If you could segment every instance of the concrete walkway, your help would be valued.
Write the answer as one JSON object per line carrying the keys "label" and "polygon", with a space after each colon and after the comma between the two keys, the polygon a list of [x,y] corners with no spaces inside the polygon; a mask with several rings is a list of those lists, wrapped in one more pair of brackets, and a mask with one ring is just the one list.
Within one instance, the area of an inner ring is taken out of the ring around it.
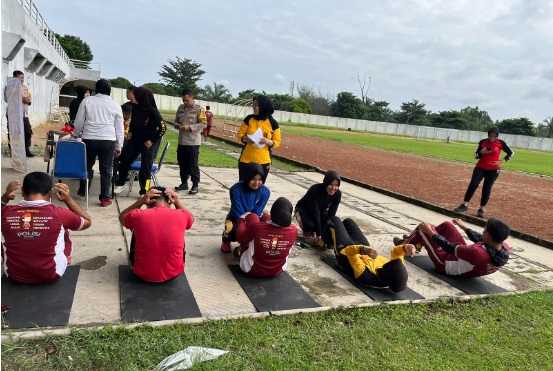
{"label": "concrete walkway", "polygon": [[[231,263],[238,263],[233,255],[220,253],[221,235],[225,217],[230,207],[228,188],[237,181],[238,169],[202,167],[200,193],[194,196],[182,191],[180,197],[184,204],[195,216],[195,224],[186,236],[186,275],[204,319],[253,314],[256,310],[227,267]],[[120,317],[118,266],[126,263],[126,247],[130,240],[129,231],[122,229],[118,221],[118,213],[138,198],[138,183],[127,198],[125,190],[111,207],[103,208],[98,205],[99,178],[95,177],[92,184],[89,213],[92,219],[92,227],[85,231],[70,234],[74,245],[73,264],[82,266],[80,273],[69,323],[76,326],[118,324]],[[436,224],[449,219],[444,216],[380,194],[343,182],[341,186],[343,200],[338,211],[339,216],[356,220],[372,245],[388,258],[392,246],[392,236],[404,234],[423,220]],[[373,301],[320,260],[323,255],[329,255],[331,251],[320,252],[313,249],[296,246],[292,251],[289,261],[288,273],[323,307],[370,305]],[[511,261],[498,272],[484,278],[512,292],[553,286],[553,251],[516,239],[508,239],[513,252]],[[301,198],[311,184],[322,181],[323,174],[315,173],[291,173],[275,169],[270,174],[266,184],[272,191],[267,210],[279,196],[285,196],[294,204]],[[466,294],[406,261],[409,277],[408,286],[428,299],[465,296]],[[178,166],[166,165],[157,177],[163,186],[173,187],[179,184]],[[2,158],[2,193],[10,180],[23,178],[23,174],[13,171],[8,158]],[[46,171],[46,163],[40,158],[29,159],[29,171]],[[84,207],[84,199],[76,195],[78,180],[67,180],[75,199]]]}

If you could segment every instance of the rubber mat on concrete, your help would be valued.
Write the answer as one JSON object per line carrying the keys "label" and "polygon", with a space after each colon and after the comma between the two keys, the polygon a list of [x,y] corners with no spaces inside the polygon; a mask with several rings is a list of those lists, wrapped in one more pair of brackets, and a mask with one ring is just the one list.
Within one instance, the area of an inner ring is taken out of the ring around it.
{"label": "rubber mat on concrete", "polygon": [[201,317],[202,315],[193,294],[185,274],[183,273],[171,280],[161,283],[151,283],[142,280],[133,273],[129,265],[119,265],[119,277],[121,312],[121,320],[124,322],[147,321],[153,321]]}
{"label": "rubber mat on concrete", "polygon": [[239,265],[229,265],[229,268],[255,307],[259,312],[321,307],[320,305],[310,297],[296,281],[285,271],[276,277],[270,278],[264,278],[254,277],[246,274],[240,269]]}
{"label": "rubber mat on concrete", "polygon": [[7,313],[3,317],[6,321],[9,328],[22,328],[64,326],[68,324],[77,282],[80,270],[80,266],[68,266],[63,276],[55,282],[48,284],[25,285],[11,282],[7,277],[3,276],[1,280],[1,298],[2,306],[9,306]]}
{"label": "rubber mat on concrete", "polygon": [[500,293],[509,291],[492,283],[482,278],[476,277],[463,277],[447,275],[436,270],[434,264],[428,256],[419,256],[411,257],[406,255],[405,260],[413,264],[453,286],[466,293],[472,295],[483,294]]}
{"label": "rubber mat on concrete", "polygon": [[424,297],[408,287],[403,291],[396,293],[387,288],[379,289],[366,286],[360,284],[352,277],[347,274],[339,265],[335,257],[324,257],[322,260],[354,285],[361,291],[376,301],[384,301],[407,300],[415,300],[424,299]]}

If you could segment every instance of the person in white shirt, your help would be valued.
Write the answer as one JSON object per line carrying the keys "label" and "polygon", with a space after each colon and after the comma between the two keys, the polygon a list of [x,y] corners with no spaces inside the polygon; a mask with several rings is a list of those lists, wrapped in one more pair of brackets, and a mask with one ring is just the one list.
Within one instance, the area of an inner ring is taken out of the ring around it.
{"label": "person in white shirt", "polygon": [[[121,107],[110,97],[111,87],[108,81],[104,79],[99,79],[96,84],[96,95],[85,98],[82,102],[75,118],[73,136],[80,136],[86,145],[89,188],[93,178],[93,167],[98,156],[101,181],[101,190],[99,198],[102,208],[112,204],[110,190],[114,154],[118,158],[122,148],[124,135],[124,122]],[[86,182],[82,179],[77,193],[80,197],[85,195]]]}

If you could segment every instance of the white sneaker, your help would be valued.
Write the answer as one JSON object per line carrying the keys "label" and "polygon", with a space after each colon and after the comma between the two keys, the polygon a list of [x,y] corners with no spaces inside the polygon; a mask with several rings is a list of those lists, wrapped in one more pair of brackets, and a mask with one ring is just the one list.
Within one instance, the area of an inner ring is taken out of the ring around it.
{"label": "white sneaker", "polygon": [[123,184],[125,185],[116,185],[114,188],[114,194],[118,194],[120,193],[127,188],[127,184]]}

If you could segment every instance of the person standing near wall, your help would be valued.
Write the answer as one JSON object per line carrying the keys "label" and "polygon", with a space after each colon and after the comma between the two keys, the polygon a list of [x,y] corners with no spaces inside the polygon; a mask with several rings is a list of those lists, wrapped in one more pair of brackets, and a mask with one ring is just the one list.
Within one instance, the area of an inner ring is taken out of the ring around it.
{"label": "person standing near wall", "polygon": [[[272,115],[274,112],[273,102],[265,96],[260,95],[253,98],[253,108],[254,114],[246,116],[243,121],[237,135],[238,140],[245,145],[239,159],[239,181],[244,180],[245,173],[245,169],[248,163],[255,162],[262,165],[264,171],[263,183],[265,182],[269,172],[271,164],[271,149],[280,147],[281,141],[281,135],[279,126],[277,121],[273,119]],[[261,130],[262,136],[256,144],[248,135],[253,135],[259,130]]]}
{"label": "person standing near wall", "polygon": [[[31,144],[33,132],[28,116],[28,108],[31,104],[31,94],[29,88],[24,83],[24,73],[18,70],[13,72],[13,77],[19,78],[21,80],[22,88],[22,100],[24,109],[23,116],[24,134],[24,138],[26,153],[26,157],[32,157],[36,156],[31,152]],[[8,102],[7,91],[4,87],[4,99],[6,103]],[[9,141],[9,120],[8,122],[8,143]]]}
{"label": "person standing near wall", "polygon": [[[485,214],[485,209],[490,197],[492,187],[499,175],[501,165],[510,159],[514,154],[510,147],[502,140],[498,139],[499,132],[498,128],[494,127],[489,129],[488,134],[488,138],[481,140],[478,145],[475,153],[475,157],[478,161],[473,171],[472,177],[464,197],[464,202],[453,211],[463,213],[467,211],[469,203],[480,183],[484,178],[480,207],[477,213],[478,217],[483,218]],[[504,158],[500,160],[501,151],[508,153]]]}
{"label": "person standing near wall", "polygon": [[78,110],[78,109],[84,98],[90,96],[90,90],[85,86],[81,85],[77,85],[76,87],[77,97],[70,102],[69,111],[69,113],[70,121],[74,121],[76,117]]}
{"label": "person standing near wall", "polygon": [[210,131],[213,125],[213,114],[210,110],[210,106],[206,106],[206,110],[205,113],[207,122],[207,126],[203,129],[204,141],[207,141],[208,137],[209,137]]}
{"label": "person standing near wall", "polygon": [[192,187],[188,193],[194,195],[199,192],[198,186],[200,181],[200,172],[198,164],[202,132],[208,122],[204,112],[199,105],[195,104],[193,93],[190,89],[184,89],[181,94],[183,103],[178,108],[175,120],[176,124],[175,128],[179,130],[179,139],[177,151],[177,160],[179,165],[180,171],[181,184],[174,189],[178,191],[188,190],[188,178],[191,177],[192,183]]}

